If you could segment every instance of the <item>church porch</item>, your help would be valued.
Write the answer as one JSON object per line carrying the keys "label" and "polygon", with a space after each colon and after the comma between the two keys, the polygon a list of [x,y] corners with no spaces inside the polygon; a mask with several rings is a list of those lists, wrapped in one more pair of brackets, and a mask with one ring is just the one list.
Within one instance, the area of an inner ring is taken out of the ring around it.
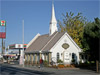
{"label": "church porch", "polygon": [[51,62],[51,53],[49,52],[37,52],[35,53],[25,53],[25,65],[39,65],[39,62],[42,57],[43,60],[45,65],[46,62],[46,64],[50,64]]}

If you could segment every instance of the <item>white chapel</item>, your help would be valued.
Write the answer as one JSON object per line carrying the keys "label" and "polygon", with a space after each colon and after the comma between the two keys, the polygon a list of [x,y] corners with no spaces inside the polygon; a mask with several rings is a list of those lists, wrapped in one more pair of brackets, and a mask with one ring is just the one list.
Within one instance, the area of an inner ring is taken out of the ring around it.
{"label": "white chapel", "polygon": [[79,54],[81,51],[80,47],[77,45],[67,32],[58,32],[57,23],[57,21],[55,15],[54,4],[52,4],[52,11],[50,23],[49,32],[48,34],[40,35],[39,33],[29,42],[25,51],[25,61],[29,61],[33,64],[38,64],[41,57],[44,61],[48,61],[46,62],[51,63],[52,61],[56,63],[60,60],[65,64],[71,64],[73,59],[76,61],[74,62],[79,64],[80,58],[79,59]]}

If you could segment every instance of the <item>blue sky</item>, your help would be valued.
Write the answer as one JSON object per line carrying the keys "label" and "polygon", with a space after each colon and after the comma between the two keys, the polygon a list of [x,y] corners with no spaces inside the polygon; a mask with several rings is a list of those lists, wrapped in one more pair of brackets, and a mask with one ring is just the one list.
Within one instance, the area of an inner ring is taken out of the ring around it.
{"label": "blue sky", "polygon": [[[52,0],[0,0],[0,20],[6,20],[7,24],[6,46],[10,45],[8,44],[22,43],[22,20],[24,20],[24,24],[25,28],[24,27],[25,33],[25,43],[27,43],[38,33],[43,34],[47,34],[49,31],[49,24],[51,17]],[[82,16],[86,17],[88,21],[92,21],[95,19],[93,18],[99,17],[100,19],[99,10],[100,12],[99,7],[99,5],[100,1],[98,0],[80,0],[82,1],[78,0],[54,0],[55,12],[56,18],[57,20],[61,20],[62,18],[62,13],[64,13],[72,11],[72,12],[76,14],[75,15],[79,12],[82,12]],[[0,44],[1,47],[1,43]],[[0,41],[1,42],[1,39]]]}

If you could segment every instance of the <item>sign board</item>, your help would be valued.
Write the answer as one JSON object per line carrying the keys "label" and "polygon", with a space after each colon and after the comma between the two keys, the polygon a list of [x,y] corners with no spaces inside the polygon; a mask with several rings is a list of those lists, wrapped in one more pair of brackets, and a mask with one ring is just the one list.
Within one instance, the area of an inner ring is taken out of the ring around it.
{"label": "sign board", "polygon": [[[23,44],[11,44],[13,45],[9,45],[9,49],[22,49],[23,48]],[[26,48],[27,44],[24,44],[24,48]]]}
{"label": "sign board", "polygon": [[6,26],[6,21],[2,20],[0,22],[0,26]]}
{"label": "sign board", "polygon": [[6,32],[0,32],[0,38],[6,38]]}

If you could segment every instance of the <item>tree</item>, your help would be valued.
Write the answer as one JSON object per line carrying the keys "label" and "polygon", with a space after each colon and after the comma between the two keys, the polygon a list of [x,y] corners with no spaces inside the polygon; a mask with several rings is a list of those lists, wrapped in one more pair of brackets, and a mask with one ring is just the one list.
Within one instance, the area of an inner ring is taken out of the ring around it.
{"label": "tree", "polygon": [[81,16],[82,13],[78,13],[75,17],[74,14],[75,13],[70,12],[68,15],[68,11],[65,16],[63,13],[64,20],[63,18],[63,22],[59,21],[58,20],[59,27],[59,31],[62,32],[67,31],[68,33],[73,39],[80,47],[81,48],[83,48],[82,45],[83,34],[84,30],[84,26],[86,23],[85,19],[86,21],[85,17]]}
{"label": "tree", "polygon": [[100,31],[100,19],[98,18],[96,18],[95,17],[94,22],[90,23],[92,22],[87,23],[87,24],[84,29],[84,36],[83,43],[83,47],[86,48],[86,49],[89,53],[91,55],[90,59],[96,61],[94,60],[99,60],[99,45]]}

